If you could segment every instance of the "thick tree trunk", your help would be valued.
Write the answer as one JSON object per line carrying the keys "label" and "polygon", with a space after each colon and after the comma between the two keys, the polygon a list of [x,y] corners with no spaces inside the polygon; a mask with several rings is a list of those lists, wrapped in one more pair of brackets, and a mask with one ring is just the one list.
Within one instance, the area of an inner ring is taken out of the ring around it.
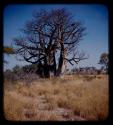
{"label": "thick tree trunk", "polygon": [[42,63],[40,61],[38,65],[37,63],[37,71],[36,72],[39,76],[39,77],[43,78],[44,76],[44,72],[43,68],[44,70]]}
{"label": "thick tree trunk", "polygon": [[62,75],[62,71],[64,63],[64,59],[65,55],[64,50],[64,46],[65,45],[61,44],[61,50],[60,55],[58,68],[57,72],[57,76],[61,76]]}
{"label": "thick tree trunk", "polygon": [[44,77],[46,78],[50,78],[50,69],[48,64],[47,61],[46,56],[44,59]]}
{"label": "thick tree trunk", "polygon": [[63,58],[62,54],[60,54],[59,65],[58,66],[57,75],[60,76],[61,75],[61,71],[63,64]]}
{"label": "thick tree trunk", "polygon": [[39,64],[37,66],[37,71],[36,71],[38,75],[42,78],[49,78],[50,76],[50,69],[48,63],[47,65],[47,60],[45,56],[44,60],[44,64],[41,63],[43,62],[39,62]]}

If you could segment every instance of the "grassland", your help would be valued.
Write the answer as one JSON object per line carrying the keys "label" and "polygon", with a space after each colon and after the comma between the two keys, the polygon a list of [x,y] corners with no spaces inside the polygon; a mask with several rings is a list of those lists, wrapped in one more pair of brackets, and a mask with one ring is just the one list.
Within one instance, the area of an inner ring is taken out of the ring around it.
{"label": "grassland", "polygon": [[12,84],[8,83],[8,81],[5,81],[4,86],[4,115],[7,120],[20,121],[32,120],[45,121],[49,120],[54,121],[65,121],[69,120],[73,121],[92,120],[105,120],[109,114],[108,110],[109,106],[109,95],[108,80],[108,76],[104,75],[93,76],[89,75],[91,76],[66,76],[62,79],[57,78],[47,79],[40,79],[36,81],[33,81],[32,84],[28,85],[23,82],[19,82],[19,81]]}

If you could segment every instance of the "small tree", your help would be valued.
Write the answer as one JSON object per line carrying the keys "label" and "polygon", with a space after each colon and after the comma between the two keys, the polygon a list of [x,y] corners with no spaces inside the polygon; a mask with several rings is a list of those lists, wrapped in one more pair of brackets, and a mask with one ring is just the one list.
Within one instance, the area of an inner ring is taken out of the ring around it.
{"label": "small tree", "polygon": [[20,70],[20,66],[16,65],[17,66],[13,67],[13,73],[17,74]]}
{"label": "small tree", "polygon": [[102,66],[106,71],[107,73],[108,70],[108,61],[109,63],[108,54],[106,53],[102,53],[100,57],[99,64],[104,65]]}

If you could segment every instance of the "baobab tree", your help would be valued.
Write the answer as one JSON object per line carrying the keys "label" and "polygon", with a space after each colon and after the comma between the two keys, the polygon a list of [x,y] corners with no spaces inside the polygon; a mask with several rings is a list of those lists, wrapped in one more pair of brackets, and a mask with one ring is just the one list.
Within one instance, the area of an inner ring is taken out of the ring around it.
{"label": "baobab tree", "polygon": [[48,11],[42,10],[33,14],[33,19],[30,21],[28,21],[22,31],[23,31],[24,35],[23,37],[19,37],[14,39],[15,47],[15,52],[23,58],[23,60],[24,60],[33,64],[37,64],[39,68],[38,69],[40,74],[45,77],[50,77],[50,71],[53,71],[55,76],[60,76],[62,72],[62,69],[65,63],[65,62],[69,62],[72,66],[75,63],[77,63],[82,60],[86,58],[84,53],[78,53],[77,50],[77,45],[81,40],[84,35],[85,28],[80,21],[77,21],[73,18],[71,13],[64,9],[56,9],[58,10],[54,10]]}

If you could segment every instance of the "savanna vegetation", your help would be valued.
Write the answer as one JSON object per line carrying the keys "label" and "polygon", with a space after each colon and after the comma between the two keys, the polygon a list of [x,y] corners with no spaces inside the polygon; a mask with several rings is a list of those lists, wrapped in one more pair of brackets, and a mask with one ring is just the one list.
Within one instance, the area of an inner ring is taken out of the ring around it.
{"label": "savanna vegetation", "polygon": [[[21,67],[17,65],[10,70],[8,69],[4,71],[4,115],[7,120],[15,121],[24,121],[28,120],[32,121],[45,121],[49,120],[54,121],[64,121],[71,120],[69,121],[94,120],[104,120],[108,117],[109,99],[109,95],[108,80],[109,82],[108,73],[108,54],[106,53],[101,54],[100,58],[98,63],[102,65],[101,69],[97,69],[94,67],[84,67],[76,68],[74,64],[77,64],[81,61],[88,58],[85,53],[79,52],[77,48],[79,43],[83,38],[86,29],[80,21],[74,20],[71,14],[67,10],[63,9],[54,10],[48,11],[43,10],[39,12],[35,12],[32,19],[26,23],[22,30],[23,35],[13,39],[13,47],[5,46],[4,49],[4,54],[12,54],[16,55],[19,61],[23,60],[31,64]],[[71,70],[67,67],[67,63],[75,67]]]}
{"label": "savanna vegetation", "polygon": [[92,75],[86,76],[80,75],[76,76],[72,75],[68,75],[64,77],[66,78],[61,79],[57,78],[47,79],[43,79],[37,80],[28,85],[24,82],[17,81],[12,85],[8,82],[10,81],[5,81],[4,86],[4,114],[6,119],[9,120],[22,120],[20,121],[27,120],[43,120],[41,121],[49,120],[62,121],[73,120],[77,121],[86,120],[104,120],[108,117],[109,99],[108,77],[107,75],[95,75],[97,76]]}

